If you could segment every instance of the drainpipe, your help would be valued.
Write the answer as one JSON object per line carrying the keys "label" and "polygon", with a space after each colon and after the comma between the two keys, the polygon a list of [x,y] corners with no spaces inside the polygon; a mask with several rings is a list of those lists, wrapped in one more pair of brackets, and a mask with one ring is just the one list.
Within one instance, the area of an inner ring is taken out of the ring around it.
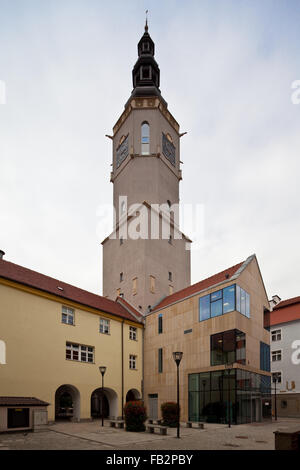
{"label": "drainpipe", "polygon": [[142,384],[141,388],[142,396],[142,401],[144,402],[145,399],[144,394],[144,355],[144,327],[142,330]]}
{"label": "drainpipe", "polygon": [[122,374],[122,421],[124,417],[123,407],[124,403],[124,320],[122,320],[121,337],[121,347],[122,353],[121,351],[122,368],[121,366]]}

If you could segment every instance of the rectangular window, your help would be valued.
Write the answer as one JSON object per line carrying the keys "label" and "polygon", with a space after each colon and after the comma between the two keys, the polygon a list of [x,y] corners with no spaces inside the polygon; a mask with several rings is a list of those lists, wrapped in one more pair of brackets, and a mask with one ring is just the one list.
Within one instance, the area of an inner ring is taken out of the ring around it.
{"label": "rectangular window", "polygon": [[99,332],[105,334],[110,334],[110,320],[104,319],[105,318],[100,318],[100,321]]}
{"label": "rectangular window", "polygon": [[169,272],[169,275],[168,280],[172,282],[173,278],[172,280],[172,272]]}
{"label": "rectangular window", "polygon": [[210,318],[210,295],[205,295],[207,296],[202,297],[199,299],[200,313],[200,321],[202,321],[206,320]]}
{"label": "rectangular window", "polygon": [[129,358],[129,369],[134,370],[136,370],[137,369],[136,364],[137,356],[133,355],[130,355]]}
{"label": "rectangular window", "polygon": [[265,371],[270,372],[270,347],[269,345],[262,342],[260,342],[260,369]]}
{"label": "rectangular window", "polygon": [[74,310],[70,308],[63,306],[62,309],[62,323],[72,325],[74,325]]}
{"label": "rectangular window", "polygon": [[136,342],[137,338],[137,328],[135,327],[130,326],[129,329],[129,339],[131,340],[135,340]]}
{"label": "rectangular window", "polygon": [[124,279],[124,275],[122,271],[120,274],[120,281],[121,283]]}
{"label": "rectangular window", "polygon": [[211,303],[211,316],[212,318],[218,316],[222,315],[223,312],[222,309],[223,302],[221,298],[220,300],[219,300],[212,302]]}
{"label": "rectangular window", "polygon": [[158,334],[164,333],[163,332],[163,318],[162,314],[159,314],[158,319]]}
{"label": "rectangular window", "polygon": [[271,331],[272,342],[277,341],[281,341],[281,329],[277,329],[279,330],[275,330]]}
{"label": "rectangular window", "polygon": [[223,313],[225,313],[232,312],[234,309],[235,311],[235,285],[233,285],[223,289]]}
{"label": "rectangular window", "polygon": [[243,309],[244,315],[250,317],[250,296],[237,285],[234,284],[225,288],[212,293],[200,298],[199,301],[199,321],[204,321],[210,318],[213,318],[236,310],[241,311],[241,291],[242,293],[242,297]]}
{"label": "rectangular window", "polygon": [[161,347],[158,351],[158,372],[161,373],[163,372],[163,350]]}
{"label": "rectangular window", "polygon": [[70,343],[66,343],[66,359],[76,361],[93,363],[94,361],[94,347]]}
{"label": "rectangular window", "polygon": [[250,318],[250,297],[248,293],[243,289],[240,286],[236,285],[236,310],[248,318]]}
{"label": "rectangular window", "polygon": [[277,362],[282,360],[282,351],[280,350],[276,350],[278,351],[272,351],[272,362]]}
{"label": "rectangular window", "polygon": [[136,295],[137,293],[137,277],[133,279],[132,284],[132,295]]}
{"label": "rectangular window", "polygon": [[221,365],[235,362],[246,365],[246,335],[242,332],[238,330],[230,330],[216,334],[211,335],[211,365]]}
{"label": "rectangular window", "polygon": [[155,293],[155,278],[154,276],[150,276],[150,291],[151,293]]}

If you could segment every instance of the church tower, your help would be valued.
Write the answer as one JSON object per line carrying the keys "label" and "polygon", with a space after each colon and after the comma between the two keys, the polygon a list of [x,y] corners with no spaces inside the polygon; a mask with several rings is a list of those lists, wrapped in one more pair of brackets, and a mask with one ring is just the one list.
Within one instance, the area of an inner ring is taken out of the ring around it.
{"label": "church tower", "polygon": [[[133,90],[124,110],[113,129],[113,156],[111,180],[114,186],[113,199],[115,214],[114,233],[103,241],[103,295],[113,299],[120,295],[142,312],[146,312],[164,297],[190,284],[190,240],[180,232],[178,212],[179,196],[179,183],[182,178],[180,166],[180,126],[168,110],[168,106],[160,91],[160,70],[155,58],[155,45],[148,32],[148,26],[146,21],[145,31],[138,45],[138,59],[132,71]],[[169,226],[169,233],[165,231],[164,227]]]}

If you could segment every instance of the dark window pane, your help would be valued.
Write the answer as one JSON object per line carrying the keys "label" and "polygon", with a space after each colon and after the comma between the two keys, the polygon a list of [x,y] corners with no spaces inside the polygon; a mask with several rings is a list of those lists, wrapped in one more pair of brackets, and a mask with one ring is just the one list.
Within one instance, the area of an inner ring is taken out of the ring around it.
{"label": "dark window pane", "polygon": [[223,335],[221,332],[220,334],[216,334],[211,336],[211,365],[220,365],[224,363],[223,354]]}
{"label": "dark window pane", "polygon": [[222,371],[216,371],[211,373],[211,390],[221,390],[222,388]]}
{"label": "dark window pane", "polygon": [[223,304],[222,300],[218,300],[216,301],[211,303],[211,317],[214,317],[222,315],[222,312]]}
{"label": "dark window pane", "polygon": [[200,312],[200,321],[202,321],[206,320],[210,318],[210,296],[208,295],[203,297],[202,296],[199,300]]}
{"label": "dark window pane", "polygon": [[163,331],[163,319],[161,313],[158,318],[158,332],[160,335]]}
{"label": "dark window pane", "polygon": [[235,351],[235,343],[236,339],[235,330],[230,330],[223,333],[223,350],[226,352]]}
{"label": "dark window pane", "polygon": [[223,289],[223,313],[227,313],[235,310],[235,285],[234,285]]}
{"label": "dark window pane", "polygon": [[200,387],[199,382],[199,374],[190,374],[189,377],[189,390],[192,391],[198,391]]}

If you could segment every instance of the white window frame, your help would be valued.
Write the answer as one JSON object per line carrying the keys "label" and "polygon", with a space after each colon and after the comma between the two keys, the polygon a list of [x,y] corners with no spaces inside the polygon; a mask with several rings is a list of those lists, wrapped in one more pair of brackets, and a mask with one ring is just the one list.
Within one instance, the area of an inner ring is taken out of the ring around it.
{"label": "white window frame", "polygon": [[[62,307],[62,314],[61,321],[63,324],[70,325],[75,325],[75,310],[69,307],[63,306]],[[64,320],[65,318],[65,322]]]}
{"label": "white window frame", "polygon": [[138,328],[131,326],[129,328],[129,339],[132,340],[137,341],[137,329]]}
{"label": "white window frame", "polygon": [[101,334],[105,334],[110,335],[110,320],[106,318],[100,318],[99,327],[99,331]]}
{"label": "white window frame", "polygon": [[[66,360],[70,360],[78,362],[94,363],[94,347],[85,345],[81,345],[76,343],[67,342],[66,344]],[[70,357],[67,357],[67,356],[68,351]]]}
{"label": "white window frame", "polygon": [[[281,341],[282,339],[282,329],[280,328],[281,329],[272,330],[271,333],[271,340],[272,342]],[[275,337],[275,339],[273,339],[273,334]],[[280,339],[278,339],[278,337],[280,334]]]}
{"label": "white window frame", "polygon": [[[271,351],[272,361],[273,362],[280,362],[282,359],[282,350],[280,349],[278,350]],[[276,354],[276,358],[279,354],[280,355],[280,359],[274,359],[273,356],[274,355]]]}
{"label": "white window frame", "polygon": [[129,357],[129,369],[132,370],[137,370],[137,356],[132,354],[130,354]]}

